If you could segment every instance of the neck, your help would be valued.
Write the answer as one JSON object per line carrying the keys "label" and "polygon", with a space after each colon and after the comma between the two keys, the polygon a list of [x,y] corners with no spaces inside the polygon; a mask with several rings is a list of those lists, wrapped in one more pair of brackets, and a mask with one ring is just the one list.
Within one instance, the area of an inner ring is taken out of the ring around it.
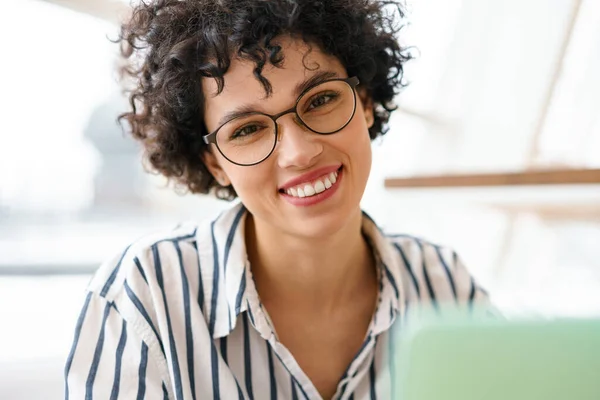
{"label": "neck", "polygon": [[362,215],[359,209],[339,231],[326,237],[312,238],[294,236],[280,231],[255,219],[249,213],[246,223],[246,238],[248,253],[256,286],[262,301],[266,303],[298,304],[309,309],[325,312],[334,310],[338,305],[347,303],[349,299],[355,298],[357,293],[363,293],[367,288],[376,287],[377,280],[372,253],[361,231]]}

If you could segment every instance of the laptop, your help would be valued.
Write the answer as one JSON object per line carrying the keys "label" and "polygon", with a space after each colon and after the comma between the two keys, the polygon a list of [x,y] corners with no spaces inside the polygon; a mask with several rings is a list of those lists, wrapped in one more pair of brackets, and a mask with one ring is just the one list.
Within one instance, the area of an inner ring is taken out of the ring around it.
{"label": "laptop", "polygon": [[507,320],[500,318],[484,318],[467,312],[461,313],[452,312],[443,314],[431,313],[412,318],[394,327],[393,334],[395,340],[391,340],[391,366],[393,399],[409,400],[600,400],[600,320],[569,319],[547,320]]}

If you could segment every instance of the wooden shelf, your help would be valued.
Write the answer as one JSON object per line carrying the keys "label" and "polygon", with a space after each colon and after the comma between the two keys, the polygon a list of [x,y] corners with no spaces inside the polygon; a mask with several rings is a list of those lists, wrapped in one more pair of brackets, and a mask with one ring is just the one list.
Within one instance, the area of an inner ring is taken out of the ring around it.
{"label": "wooden shelf", "polygon": [[506,213],[515,214],[523,213],[534,214],[545,220],[562,220],[596,222],[600,222],[600,204],[586,204],[574,206],[569,204],[559,205],[537,205],[533,204],[513,205],[501,205],[489,204],[490,207]]}
{"label": "wooden shelf", "polygon": [[384,184],[386,188],[434,188],[455,187],[510,186],[533,185],[545,185],[600,184],[600,169],[552,169],[550,170],[538,170],[514,172],[491,173],[475,174],[457,174],[422,176],[404,177],[394,177],[386,178]]}

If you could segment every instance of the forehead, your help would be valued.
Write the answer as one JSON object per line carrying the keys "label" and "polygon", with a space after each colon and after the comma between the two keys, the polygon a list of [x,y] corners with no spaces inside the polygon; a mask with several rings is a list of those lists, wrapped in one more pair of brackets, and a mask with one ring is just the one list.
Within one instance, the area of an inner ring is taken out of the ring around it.
{"label": "forehead", "polygon": [[269,64],[265,65],[262,74],[269,82],[272,88],[272,95],[267,97],[264,87],[254,75],[255,63],[251,61],[236,59],[232,59],[230,67],[224,77],[224,87],[221,93],[217,94],[217,82],[212,78],[202,78],[202,86],[205,99],[205,122],[209,131],[215,127],[216,123],[222,115],[236,108],[252,106],[255,110],[270,113],[276,113],[292,105],[296,99],[294,89],[297,85],[322,71],[329,71],[337,73],[340,77],[344,77],[346,72],[344,67],[336,57],[323,53],[318,46],[310,46],[302,41],[289,39],[283,39],[279,41],[284,58],[282,66],[278,67]]}

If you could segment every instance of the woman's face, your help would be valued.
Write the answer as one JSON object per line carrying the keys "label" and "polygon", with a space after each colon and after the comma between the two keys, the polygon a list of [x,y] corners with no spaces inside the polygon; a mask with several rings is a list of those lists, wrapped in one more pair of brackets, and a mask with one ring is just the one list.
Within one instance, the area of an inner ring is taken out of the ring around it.
{"label": "woman's face", "polygon": [[[365,104],[359,90],[356,97],[356,109],[353,119],[340,131],[330,135],[322,135],[312,132],[298,122],[292,112],[277,119],[279,138],[272,154],[258,165],[242,166],[229,162],[213,144],[210,152],[206,154],[205,161],[212,174],[232,184],[240,199],[253,216],[257,224],[266,224],[282,233],[305,237],[323,237],[338,231],[360,215],[360,203],[371,169],[371,149],[368,128],[373,124],[373,113],[371,104]],[[294,106],[298,97],[297,88],[310,79],[325,72],[338,78],[348,78],[345,69],[337,58],[324,54],[314,45],[311,52],[304,42],[284,38],[281,42],[284,56],[283,68],[277,68],[270,65],[265,67],[262,74],[272,85],[272,95],[266,98],[264,87],[253,75],[254,62],[234,60],[224,78],[224,91],[216,96],[217,86],[213,78],[203,78],[203,87],[205,98],[205,121],[208,132],[216,130],[225,116],[236,110],[249,110],[275,115]]]}

